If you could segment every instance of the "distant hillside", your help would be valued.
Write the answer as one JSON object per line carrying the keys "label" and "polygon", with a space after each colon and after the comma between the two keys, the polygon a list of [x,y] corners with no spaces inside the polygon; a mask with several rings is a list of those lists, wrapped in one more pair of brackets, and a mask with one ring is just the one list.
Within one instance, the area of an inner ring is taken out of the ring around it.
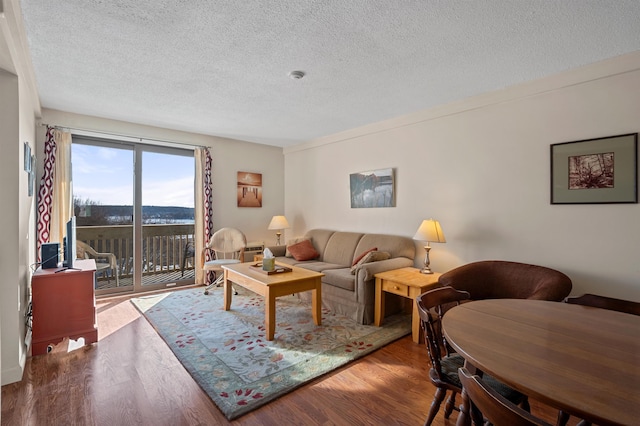
{"label": "distant hillside", "polygon": [[[130,205],[94,205],[76,207],[75,212],[78,225],[120,224],[131,223],[131,219],[133,214],[133,207]],[[194,219],[194,208],[171,206],[143,206],[143,223],[163,223],[182,222]]]}

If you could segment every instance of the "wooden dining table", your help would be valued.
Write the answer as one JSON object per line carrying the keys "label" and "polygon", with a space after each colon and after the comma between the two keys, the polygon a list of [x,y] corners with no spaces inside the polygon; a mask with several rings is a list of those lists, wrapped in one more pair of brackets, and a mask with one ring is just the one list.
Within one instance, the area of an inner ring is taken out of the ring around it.
{"label": "wooden dining table", "polygon": [[[444,316],[442,324],[444,335],[452,347],[465,358],[465,365],[473,371],[489,374],[531,398],[572,415],[599,425],[640,425],[640,316],[596,308],[557,302],[515,299],[496,299],[468,302],[450,309]],[[468,402],[463,391],[463,411],[458,418],[458,425],[469,425]]]}

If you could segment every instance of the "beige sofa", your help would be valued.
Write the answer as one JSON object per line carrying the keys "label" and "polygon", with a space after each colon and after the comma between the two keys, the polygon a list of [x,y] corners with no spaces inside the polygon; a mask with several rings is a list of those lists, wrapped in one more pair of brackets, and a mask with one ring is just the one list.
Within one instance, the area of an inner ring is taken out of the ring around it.
{"label": "beige sofa", "polygon": [[[276,257],[276,262],[304,268],[324,273],[322,281],[322,300],[324,308],[349,317],[361,324],[371,324],[374,318],[375,282],[374,274],[385,271],[414,265],[415,247],[412,238],[390,235],[347,232],[319,229],[314,229],[307,232],[302,238],[308,238],[320,256],[312,260],[298,261],[291,257],[286,256],[286,245],[268,247]],[[352,264],[361,254],[375,247],[380,252],[386,252],[390,255],[389,259],[359,265],[352,274]],[[305,299],[309,299],[311,295],[307,292],[299,295]],[[388,306],[386,312],[393,312]]]}

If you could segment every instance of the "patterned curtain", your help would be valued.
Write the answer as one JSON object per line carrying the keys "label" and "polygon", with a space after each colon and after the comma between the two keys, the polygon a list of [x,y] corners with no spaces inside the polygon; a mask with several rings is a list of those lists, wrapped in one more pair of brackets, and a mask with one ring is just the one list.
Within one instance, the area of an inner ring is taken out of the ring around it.
{"label": "patterned curtain", "polygon": [[44,171],[40,182],[40,186],[38,194],[38,211],[37,234],[37,255],[38,261],[41,261],[40,256],[40,248],[43,243],[49,242],[50,234],[50,228],[54,171],[56,155],[56,144],[53,133],[53,128],[47,125],[46,137],[44,151],[45,155],[44,162]]}
{"label": "patterned curtain", "polygon": [[212,189],[211,180],[212,160],[209,148],[196,148],[195,152],[196,172],[195,205],[195,253],[201,253],[195,257],[196,261],[195,270],[196,268],[195,281],[196,284],[208,284],[210,280],[209,274],[204,274],[203,268],[204,262],[211,260],[209,252],[205,252],[204,249],[208,243],[213,232],[212,211]]}
{"label": "patterned curtain", "polygon": [[64,228],[65,224],[73,214],[71,195],[71,134],[47,126],[45,145],[44,171],[42,176],[38,193],[37,253],[38,262],[40,260],[40,248],[43,243],[61,241],[64,234]]}
{"label": "patterned curtain", "polygon": [[72,176],[71,161],[72,139],[71,134],[54,128],[53,135],[56,146],[56,152],[53,177],[53,189],[51,198],[50,225],[49,233],[50,241],[61,241],[65,235],[66,231],[65,226],[67,222],[74,214],[73,210],[72,189]]}

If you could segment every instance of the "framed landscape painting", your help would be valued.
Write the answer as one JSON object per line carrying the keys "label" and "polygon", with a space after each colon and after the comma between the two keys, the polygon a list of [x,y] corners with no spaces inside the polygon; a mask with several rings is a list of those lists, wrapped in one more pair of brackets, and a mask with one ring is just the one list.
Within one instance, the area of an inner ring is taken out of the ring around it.
{"label": "framed landscape painting", "polygon": [[612,203],[637,203],[637,145],[638,133],[562,143],[551,145],[551,204],[589,204]]}
{"label": "framed landscape painting", "polygon": [[351,208],[395,207],[394,180],[394,172],[392,168],[383,169],[350,174],[350,186]]}

